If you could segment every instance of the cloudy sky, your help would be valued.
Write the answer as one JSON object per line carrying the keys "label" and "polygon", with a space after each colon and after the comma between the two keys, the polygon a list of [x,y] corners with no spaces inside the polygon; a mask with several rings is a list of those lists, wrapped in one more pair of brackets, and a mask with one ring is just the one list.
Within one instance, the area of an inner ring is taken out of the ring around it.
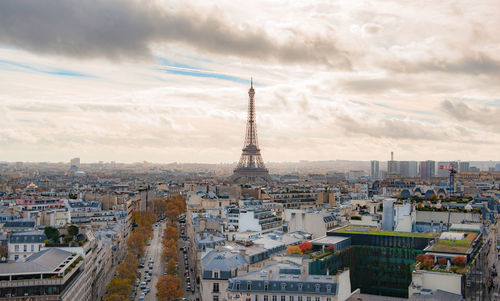
{"label": "cloudy sky", "polygon": [[221,0],[217,1],[50,0],[0,1],[0,161],[66,161],[78,155],[85,162],[108,161],[133,162],[146,160],[153,162],[236,162],[243,144],[250,77],[254,77],[259,140],[264,161],[330,160],[334,159],[387,160],[393,150],[397,160],[500,160],[500,6],[497,1],[260,1]]}

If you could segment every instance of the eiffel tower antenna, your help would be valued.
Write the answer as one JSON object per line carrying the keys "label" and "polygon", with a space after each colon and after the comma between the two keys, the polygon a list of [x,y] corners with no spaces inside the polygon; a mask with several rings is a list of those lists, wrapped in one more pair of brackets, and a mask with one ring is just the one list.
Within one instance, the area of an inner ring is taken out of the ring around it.
{"label": "eiffel tower antenna", "polygon": [[249,95],[248,114],[245,140],[241,156],[239,162],[230,179],[235,182],[271,182],[271,178],[268,171],[265,166],[261,155],[258,143],[255,110],[255,100],[254,102],[255,91],[253,87],[253,78],[251,78],[251,86],[248,93]]}

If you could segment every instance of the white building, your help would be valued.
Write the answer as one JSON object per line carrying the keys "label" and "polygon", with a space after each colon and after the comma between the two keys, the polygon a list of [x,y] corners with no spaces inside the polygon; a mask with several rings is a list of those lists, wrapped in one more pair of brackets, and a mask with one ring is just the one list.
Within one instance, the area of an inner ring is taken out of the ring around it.
{"label": "white building", "polygon": [[308,211],[297,209],[286,209],[285,211],[284,218],[288,225],[288,232],[303,231],[312,234],[312,237],[315,238],[325,236],[327,231],[332,229],[338,225],[338,221],[331,213],[314,211]]}
{"label": "white building", "polygon": [[21,232],[12,232],[9,238],[8,246],[9,260],[15,260],[22,259],[26,258],[35,253],[40,251],[44,246],[47,238],[43,231],[23,231]]}

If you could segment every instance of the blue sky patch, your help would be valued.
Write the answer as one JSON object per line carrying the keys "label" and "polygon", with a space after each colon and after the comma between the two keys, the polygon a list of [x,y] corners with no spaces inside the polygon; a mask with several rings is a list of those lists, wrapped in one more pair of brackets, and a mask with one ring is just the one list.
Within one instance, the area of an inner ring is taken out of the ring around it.
{"label": "blue sky patch", "polygon": [[95,78],[96,76],[79,72],[69,70],[65,69],[53,68],[40,68],[20,63],[12,61],[0,60],[0,69],[12,71],[31,72],[41,73],[45,74],[61,76],[78,77],[91,78]]}

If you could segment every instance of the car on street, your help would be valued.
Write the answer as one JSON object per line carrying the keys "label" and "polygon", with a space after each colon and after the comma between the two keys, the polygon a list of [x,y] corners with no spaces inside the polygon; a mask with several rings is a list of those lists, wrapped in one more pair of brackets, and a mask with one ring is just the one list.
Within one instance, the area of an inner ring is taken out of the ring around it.
{"label": "car on street", "polygon": [[150,288],[146,288],[144,291],[145,295],[146,295],[150,292]]}
{"label": "car on street", "polygon": [[147,283],[146,282],[142,282],[140,285],[140,287],[142,290],[146,289],[147,285]]}

